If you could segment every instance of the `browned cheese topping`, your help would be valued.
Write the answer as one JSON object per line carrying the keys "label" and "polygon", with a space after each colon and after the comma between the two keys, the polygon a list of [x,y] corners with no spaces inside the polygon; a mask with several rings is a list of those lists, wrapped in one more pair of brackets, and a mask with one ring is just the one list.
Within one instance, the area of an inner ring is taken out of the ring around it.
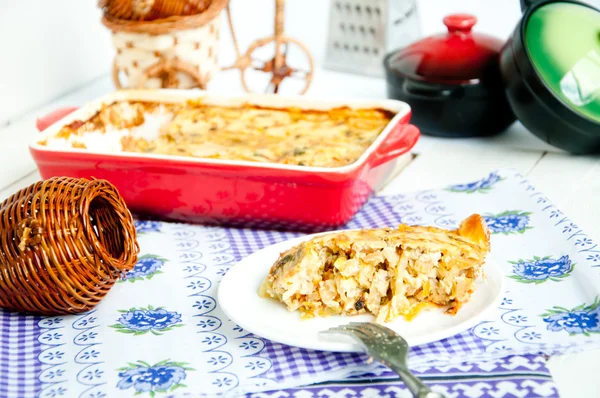
{"label": "browned cheese topping", "polygon": [[[121,139],[122,150],[128,152],[183,156],[199,158],[238,160],[307,166],[338,167],[354,163],[376,139],[395,115],[391,112],[380,109],[352,109],[344,107],[326,110],[305,110],[294,108],[268,108],[251,105],[231,106],[222,106],[205,104],[199,101],[189,101],[182,104],[163,104],[139,102],[119,102],[106,106],[88,121],[76,121],[64,127],[56,137],[62,138],[111,129],[128,129],[137,128],[144,125],[146,115],[159,111],[168,113],[169,119],[161,125],[156,139],[129,133]],[[78,149],[87,147],[79,142]]]}

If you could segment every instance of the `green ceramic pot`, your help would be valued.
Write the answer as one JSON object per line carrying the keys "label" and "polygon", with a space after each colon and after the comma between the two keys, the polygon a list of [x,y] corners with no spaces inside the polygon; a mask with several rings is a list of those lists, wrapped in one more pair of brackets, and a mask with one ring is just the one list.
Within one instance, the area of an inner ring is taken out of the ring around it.
{"label": "green ceramic pot", "polygon": [[572,153],[581,154],[600,153],[600,11],[588,4],[567,0],[535,1],[522,1],[524,15],[500,53],[500,63],[503,80],[510,105],[517,117],[531,132],[551,144]]}

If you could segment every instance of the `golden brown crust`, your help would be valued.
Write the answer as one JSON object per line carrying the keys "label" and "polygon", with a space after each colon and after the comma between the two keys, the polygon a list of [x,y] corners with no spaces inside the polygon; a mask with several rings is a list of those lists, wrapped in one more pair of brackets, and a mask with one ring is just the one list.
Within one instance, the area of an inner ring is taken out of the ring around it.
{"label": "golden brown crust", "polygon": [[[285,108],[265,107],[247,104],[236,106],[224,106],[207,104],[200,100],[192,100],[182,104],[164,104],[141,102],[117,102],[104,107],[95,115],[87,121],[77,120],[63,127],[56,137],[72,140],[72,136],[80,136],[89,132],[102,132],[123,129],[131,131],[121,139],[122,151],[203,158],[238,160],[296,165],[302,166],[337,167],[350,164],[357,160],[379,135],[394,116],[392,112],[378,108],[366,109],[352,109],[348,107],[341,107],[325,110],[307,110],[291,107]],[[143,128],[147,118],[158,113],[169,118],[162,122],[158,136],[137,135]]]}
{"label": "golden brown crust", "polygon": [[336,314],[351,315],[370,313],[376,316],[378,322],[390,321],[401,315],[410,320],[420,311],[429,307],[445,307],[448,313],[455,314],[463,303],[467,302],[475,288],[474,282],[482,273],[482,266],[489,251],[489,233],[483,219],[478,215],[472,215],[463,221],[457,230],[447,230],[431,227],[400,225],[397,229],[387,228],[344,231],[318,236],[285,251],[273,265],[260,290],[260,295],[283,302],[290,311],[297,310],[308,316]]}

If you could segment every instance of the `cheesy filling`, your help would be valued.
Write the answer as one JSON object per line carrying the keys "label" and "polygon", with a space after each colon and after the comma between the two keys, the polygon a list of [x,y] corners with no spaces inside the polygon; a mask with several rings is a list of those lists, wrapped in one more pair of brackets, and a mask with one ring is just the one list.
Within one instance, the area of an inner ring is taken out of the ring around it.
{"label": "cheesy filling", "polygon": [[[63,127],[56,137],[40,143],[51,146],[61,145],[84,149],[94,149],[102,138],[113,137],[120,151],[201,158],[239,160],[308,166],[337,167],[350,164],[357,160],[376,139],[394,116],[391,112],[380,109],[352,109],[344,107],[325,110],[305,110],[294,108],[267,108],[250,105],[232,106],[209,105],[196,100],[181,104],[166,104],[122,101],[105,107],[88,121],[76,121]],[[115,150],[114,144],[108,148]]]}
{"label": "cheesy filling", "polygon": [[455,313],[463,303],[468,301],[475,287],[475,282],[482,273],[482,266],[489,247],[489,234],[483,221],[477,214],[464,221],[457,231],[447,231],[430,227],[413,227],[402,225],[397,229],[388,228],[341,232],[319,236],[290,249],[281,255],[262,284],[259,295],[283,302],[290,311],[299,311],[306,317],[336,314],[351,315],[370,313],[376,316],[376,321],[380,323],[392,321],[401,315],[409,320],[427,306],[446,307],[447,312]]}

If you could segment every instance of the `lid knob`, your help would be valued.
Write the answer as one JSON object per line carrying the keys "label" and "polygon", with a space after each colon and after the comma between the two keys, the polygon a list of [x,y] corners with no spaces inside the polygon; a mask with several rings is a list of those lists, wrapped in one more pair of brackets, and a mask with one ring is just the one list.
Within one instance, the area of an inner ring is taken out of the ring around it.
{"label": "lid knob", "polygon": [[458,32],[469,33],[474,25],[476,24],[477,20],[475,16],[468,14],[454,14],[448,16],[444,18],[443,22],[447,27],[449,32]]}

